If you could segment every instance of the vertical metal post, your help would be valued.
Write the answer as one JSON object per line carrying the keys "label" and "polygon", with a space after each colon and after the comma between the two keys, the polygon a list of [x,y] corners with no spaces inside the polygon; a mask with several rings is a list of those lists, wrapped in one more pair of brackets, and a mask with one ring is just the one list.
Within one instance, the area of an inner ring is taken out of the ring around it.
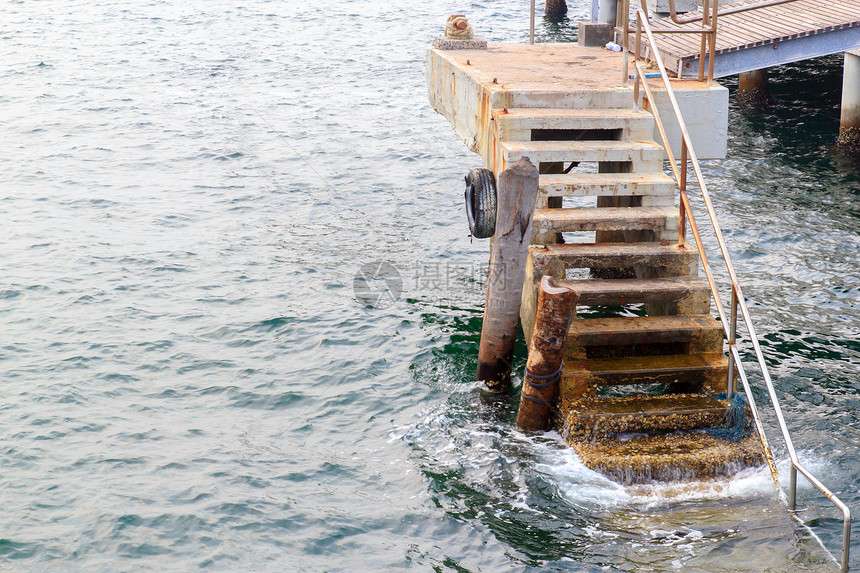
{"label": "vertical metal post", "polygon": [[709,28],[710,18],[710,9],[711,5],[709,0],[704,0],[702,6],[702,31],[700,45],[698,73],[698,80],[703,82],[705,71],[705,59],[707,47],[707,36],[706,29]]}
{"label": "vertical metal post", "polygon": [[679,188],[682,196],[679,202],[679,232],[678,245],[685,245],[686,227],[686,210],[684,198],[686,197],[687,185],[687,147],[686,142],[682,137],[680,161],[680,175]]}
{"label": "vertical metal post", "polygon": [[797,470],[792,459],[790,469],[790,475],[789,494],[788,499],[789,509],[794,510],[796,509],[796,494],[797,474]]}
{"label": "vertical metal post", "polygon": [[624,0],[623,5],[623,11],[621,15],[617,15],[621,21],[623,30],[622,31],[623,44],[622,47],[623,56],[622,61],[622,74],[623,86],[626,87],[629,85],[629,56],[628,52],[629,40],[629,0]]}
{"label": "vertical metal post", "polygon": [[535,0],[531,0],[530,3],[530,39],[529,43],[534,45],[535,18],[535,11],[536,9],[535,4]]}
{"label": "vertical metal post", "polygon": [[599,0],[592,0],[591,11],[591,22],[597,22],[598,18]]}
{"label": "vertical metal post", "polygon": [[712,85],[713,81],[715,60],[715,52],[717,29],[717,23],[719,7],[718,0],[713,0],[712,9],[712,18],[711,22],[712,26],[712,31],[709,37],[709,54],[708,77],[708,85]]}
{"label": "vertical metal post", "polygon": [[736,344],[736,336],[738,308],[738,298],[736,285],[733,284],[731,298],[731,316],[729,330],[729,338],[728,342],[729,346],[728,375],[726,395],[727,393],[727,399],[731,399],[735,388],[736,374],[736,367],[734,354],[732,351]]}
{"label": "vertical metal post", "polygon": [[641,109],[640,94],[640,81],[646,81],[641,78],[638,72],[638,68],[635,64],[639,62],[639,55],[641,47],[641,31],[642,27],[637,16],[637,23],[635,39],[634,64],[634,103],[637,110]]}

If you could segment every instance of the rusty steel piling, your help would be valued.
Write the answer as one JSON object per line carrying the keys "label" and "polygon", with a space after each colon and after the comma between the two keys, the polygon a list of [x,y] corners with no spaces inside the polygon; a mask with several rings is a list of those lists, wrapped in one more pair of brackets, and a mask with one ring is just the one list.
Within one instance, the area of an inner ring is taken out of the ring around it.
{"label": "rusty steel piling", "polygon": [[551,277],[545,275],[540,282],[535,326],[533,331],[521,394],[521,399],[516,424],[525,431],[548,430],[557,388],[562,375],[563,357],[567,335],[578,297],[575,291],[566,287],[557,286]]}

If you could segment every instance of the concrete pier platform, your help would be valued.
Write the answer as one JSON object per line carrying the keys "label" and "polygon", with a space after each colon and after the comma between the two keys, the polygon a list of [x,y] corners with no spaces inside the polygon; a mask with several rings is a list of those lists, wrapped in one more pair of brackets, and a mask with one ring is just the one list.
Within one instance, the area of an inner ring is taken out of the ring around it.
{"label": "concrete pier platform", "polygon": [[[469,149],[481,155],[492,170],[494,157],[491,118],[493,110],[521,108],[584,109],[630,109],[632,102],[632,81],[624,87],[622,68],[622,54],[602,48],[588,48],[570,44],[490,44],[486,50],[441,50],[429,47],[426,60],[426,74],[430,100],[435,110],[450,121],[455,131]],[[726,156],[728,110],[728,90],[722,86],[694,80],[671,80],[699,157],[703,159],[720,159]],[[661,113],[674,152],[680,156],[680,132],[674,119],[662,81],[658,78],[649,80],[655,95],[654,105]],[[654,127],[653,139],[659,141],[659,134]],[[632,63],[627,74],[632,73]]]}

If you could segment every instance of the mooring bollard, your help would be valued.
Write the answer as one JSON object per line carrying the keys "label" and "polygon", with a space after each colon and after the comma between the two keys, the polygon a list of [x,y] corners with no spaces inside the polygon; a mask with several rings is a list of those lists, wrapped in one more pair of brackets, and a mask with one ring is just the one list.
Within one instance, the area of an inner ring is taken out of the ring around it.
{"label": "mooring bollard", "polygon": [[532,223],[538,188],[538,170],[527,157],[522,157],[498,176],[496,229],[491,247],[487,293],[478,359],[477,380],[484,381],[490,390],[500,392],[509,389],[514,348],[528,249],[532,232]]}
{"label": "mooring bollard", "polygon": [[521,394],[521,399],[516,423],[522,430],[531,431],[548,429],[555,396],[562,374],[564,347],[572,316],[578,297],[573,290],[555,285],[551,277],[545,276],[541,279],[539,291],[536,318]]}

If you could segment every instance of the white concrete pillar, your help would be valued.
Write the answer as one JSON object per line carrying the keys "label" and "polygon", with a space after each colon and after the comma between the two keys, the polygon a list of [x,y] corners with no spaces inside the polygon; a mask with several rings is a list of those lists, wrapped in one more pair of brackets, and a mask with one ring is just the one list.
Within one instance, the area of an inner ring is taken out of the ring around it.
{"label": "white concrete pillar", "polygon": [[615,27],[617,16],[617,0],[599,0],[599,21],[601,22],[608,23]]}
{"label": "white concrete pillar", "polygon": [[844,61],[840,130],[838,142],[840,146],[860,152],[860,50],[845,52]]}

